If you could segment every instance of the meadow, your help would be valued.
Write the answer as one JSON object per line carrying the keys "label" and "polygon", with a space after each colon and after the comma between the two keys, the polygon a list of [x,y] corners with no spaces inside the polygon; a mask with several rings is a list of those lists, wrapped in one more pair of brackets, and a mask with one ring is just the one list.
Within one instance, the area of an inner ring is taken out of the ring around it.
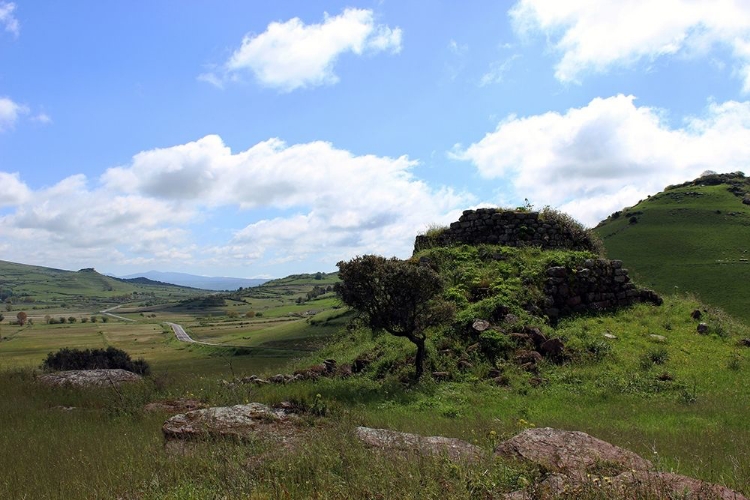
{"label": "meadow", "polygon": [[[175,317],[201,331],[217,330],[212,337],[268,349],[268,342],[320,335],[328,340],[323,350],[277,357],[221,355],[222,348],[176,344],[153,317],[136,324],[110,321],[106,324],[34,326],[36,339],[16,354],[27,362],[9,366],[8,346],[23,346],[24,332],[2,345],[5,367],[0,376],[0,412],[6,432],[0,433],[0,467],[4,472],[0,493],[3,498],[153,498],[176,499],[229,498],[493,498],[531,483],[545,472],[532,467],[491,458],[472,464],[456,465],[442,458],[370,451],[355,439],[353,429],[358,425],[461,438],[490,450],[497,442],[533,425],[584,431],[651,459],[661,470],[675,471],[750,493],[750,429],[746,416],[750,392],[746,383],[750,357],[737,341],[750,335],[749,327],[712,308],[703,314],[711,329],[709,335],[698,335],[690,312],[702,306],[695,298],[681,294],[668,297],[663,306],[638,305],[615,313],[572,318],[559,324],[557,332],[581,357],[561,365],[545,362],[540,371],[543,384],[533,384],[532,375],[511,364],[501,365],[509,380],[502,387],[485,377],[491,366],[478,356],[469,358],[473,365],[442,383],[427,377],[418,384],[404,383],[414,346],[390,335],[373,336],[368,329],[348,323],[351,317],[333,309],[316,316],[287,321],[258,318],[278,325],[261,330],[254,345],[252,331],[236,327],[250,320],[217,316]],[[214,406],[255,401],[270,404],[289,401],[311,410],[299,427],[301,444],[287,450],[268,440],[198,442],[188,454],[174,455],[167,451],[159,428],[168,414],[143,412],[146,402],[177,397],[195,398]],[[60,337],[83,346],[117,345],[152,362],[153,374],[144,383],[119,389],[51,389],[37,384],[29,350],[41,353]],[[222,379],[287,372],[333,357],[342,365],[369,353],[381,353],[363,374],[348,378],[330,378],[271,386],[227,385]],[[439,370],[456,364],[431,348],[429,368]],[[581,498],[598,498],[593,490]]]}

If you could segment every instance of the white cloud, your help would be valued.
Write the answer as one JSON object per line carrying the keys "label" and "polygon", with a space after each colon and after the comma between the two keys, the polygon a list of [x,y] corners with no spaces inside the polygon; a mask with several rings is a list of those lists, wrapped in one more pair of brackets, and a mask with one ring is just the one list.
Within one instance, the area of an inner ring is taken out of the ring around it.
{"label": "white cloud", "polygon": [[295,18],[285,22],[274,22],[269,24],[265,32],[258,35],[245,35],[241,45],[225,63],[224,76],[211,72],[200,75],[199,79],[221,87],[226,80],[236,79],[238,74],[250,70],[260,84],[288,92],[296,89],[336,83],[339,79],[334,72],[334,66],[339,56],[346,53],[362,54],[388,51],[395,53],[400,52],[402,41],[402,29],[375,24],[373,10],[348,8],[338,16],[325,15],[322,23],[306,25],[301,19]]}
{"label": "white cloud", "polygon": [[443,217],[460,207],[470,197],[449,190],[435,191],[409,173],[415,162],[406,157],[390,158],[370,155],[356,156],[322,141],[289,146],[276,138],[264,141],[244,151],[233,153],[218,136],[207,136],[197,141],[178,146],[139,153],[130,165],[109,169],[102,177],[102,182],[109,190],[209,207],[237,206],[246,210],[260,209],[295,210],[295,215],[259,220],[239,229],[226,249],[214,249],[214,254],[229,253],[259,255],[273,248],[280,253],[300,256],[344,248],[348,251],[379,251],[403,254],[412,243],[416,232],[427,224]]}
{"label": "white cloud", "polygon": [[8,173],[0,171],[0,207],[9,206],[14,206],[25,202],[30,197],[31,192],[27,186],[21,181],[18,173]]}
{"label": "white cloud", "polygon": [[737,71],[743,79],[744,92],[750,92],[750,2],[727,0],[633,0],[625,2],[621,0],[520,0],[509,12],[515,30],[522,35],[530,35],[539,32],[546,36],[555,50],[562,56],[555,68],[555,76],[562,82],[577,82],[585,71],[603,72],[615,65],[631,65],[642,60],[653,60],[665,55],[682,54],[686,56],[703,55],[718,43],[730,47],[739,65]]}
{"label": "white cloud", "polygon": [[50,116],[43,112],[41,112],[31,118],[34,121],[43,124],[51,124],[52,120]]}
{"label": "white cloud", "polygon": [[[33,191],[17,175],[0,172],[0,200],[7,204],[0,216],[0,245],[10,244],[13,250],[3,258],[68,268],[89,267],[103,261],[114,267],[147,263],[184,269],[197,264],[221,269],[250,265],[268,266],[273,263],[296,262],[305,269],[330,268],[339,260],[363,253],[408,256],[416,234],[430,223],[447,223],[457,218],[461,209],[473,200],[471,196],[448,189],[433,189],[410,173],[416,163],[406,157],[391,158],[368,155],[357,156],[324,142],[290,145],[273,138],[234,154],[218,136],[207,136],[195,142],[137,153],[129,164],[107,170],[93,188],[83,175],[74,175],[51,186]],[[222,217],[216,233],[206,229]]]}
{"label": "white cloud", "polygon": [[484,74],[480,80],[479,86],[484,86],[503,82],[505,74],[510,68],[514,60],[518,59],[521,55],[515,54],[502,61],[492,63],[488,72]]}
{"label": "white cloud", "polygon": [[13,128],[16,122],[20,116],[28,113],[29,111],[28,107],[19,104],[7,97],[0,97],[0,133]]}
{"label": "white cloud", "polygon": [[698,177],[702,171],[709,169],[721,172],[743,170],[750,164],[750,102],[710,103],[704,117],[693,117],[685,121],[681,128],[671,128],[662,118],[664,112],[653,108],[635,106],[634,97],[620,95],[604,99],[598,97],[584,107],[571,109],[563,114],[553,112],[527,117],[509,116],[499,124],[496,130],[465,149],[458,148],[451,154],[455,157],[473,162],[482,177],[489,179],[504,179],[512,184],[519,198],[527,197],[537,205],[551,204],[567,211],[587,224],[594,224],[613,211],[663,189],[667,185]]}
{"label": "white cloud", "polygon": [[3,25],[6,31],[12,34],[16,37],[18,37],[20,33],[20,24],[13,14],[16,7],[15,3],[4,2],[0,2],[0,25]]}

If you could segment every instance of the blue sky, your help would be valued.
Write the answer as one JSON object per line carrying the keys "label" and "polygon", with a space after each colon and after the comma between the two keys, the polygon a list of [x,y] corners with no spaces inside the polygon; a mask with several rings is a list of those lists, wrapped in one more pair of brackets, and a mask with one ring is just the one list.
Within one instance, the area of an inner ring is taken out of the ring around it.
{"label": "blue sky", "polygon": [[89,267],[116,274],[155,270],[244,277],[279,277],[294,273],[334,270],[336,261],[367,253],[408,257],[416,234],[430,226],[455,221],[463,209],[487,206],[547,205],[566,211],[588,225],[671,184],[695,178],[704,170],[750,172],[750,3],[739,0],[575,0],[476,1],[262,2],[228,1],[37,2],[0,0],[0,259],[70,269]]}

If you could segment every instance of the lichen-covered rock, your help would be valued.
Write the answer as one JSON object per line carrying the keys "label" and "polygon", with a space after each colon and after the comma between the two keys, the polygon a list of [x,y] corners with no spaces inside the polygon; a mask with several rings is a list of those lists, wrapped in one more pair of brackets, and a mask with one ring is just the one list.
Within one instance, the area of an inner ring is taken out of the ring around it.
{"label": "lichen-covered rock", "polygon": [[531,462],[554,472],[586,471],[604,467],[621,472],[628,470],[650,470],[653,464],[630,451],[618,447],[579,431],[568,431],[549,428],[538,428],[526,430],[510,439],[498,444],[494,453],[507,458],[513,458]]}
{"label": "lichen-covered rock", "polygon": [[696,479],[672,473],[648,471],[628,471],[613,477],[594,475],[589,476],[575,475],[552,474],[539,483],[525,490],[516,491],[504,496],[505,500],[548,500],[566,498],[588,497],[622,499],[649,498],[677,498],[689,500],[748,500],[742,494],[719,485],[709,483]]}
{"label": "lichen-covered rock", "polygon": [[167,440],[184,440],[207,437],[220,437],[249,438],[259,434],[281,436],[286,436],[285,427],[297,420],[283,409],[272,409],[265,405],[258,403],[225,407],[214,407],[191,411],[171,417],[162,425],[162,432]]}
{"label": "lichen-covered rock", "polygon": [[45,385],[56,386],[91,387],[97,387],[116,386],[125,383],[137,382],[143,380],[142,376],[126,370],[120,369],[97,369],[95,370],[73,370],[63,371],[45,374],[39,377],[39,381]]}
{"label": "lichen-covered rock", "polygon": [[356,437],[366,445],[376,448],[403,451],[412,451],[427,455],[443,455],[454,461],[474,461],[482,457],[484,453],[481,448],[459,439],[440,436],[424,436],[385,429],[376,429],[365,427],[357,427],[355,431]]}

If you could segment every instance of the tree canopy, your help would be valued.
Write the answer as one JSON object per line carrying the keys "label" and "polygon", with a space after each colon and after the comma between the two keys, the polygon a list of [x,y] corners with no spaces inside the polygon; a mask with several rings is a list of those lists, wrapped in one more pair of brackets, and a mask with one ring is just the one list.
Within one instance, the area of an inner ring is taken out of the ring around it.
{"label": "tree canopy", "polygon": [[437,273],[428,267],[409,261],[372,255],[365,255],[346,262],[338,262],[340,283],[336,285],[336,292],[344,303],[359,311],[373,330],[383,330],[393,335],[406,338],[417,346],[415,365],[417,378],[421,377],[424,370],[426,329],[441,323],[451,316],[453,308],[438,298],[443,288],[442,279]]}

